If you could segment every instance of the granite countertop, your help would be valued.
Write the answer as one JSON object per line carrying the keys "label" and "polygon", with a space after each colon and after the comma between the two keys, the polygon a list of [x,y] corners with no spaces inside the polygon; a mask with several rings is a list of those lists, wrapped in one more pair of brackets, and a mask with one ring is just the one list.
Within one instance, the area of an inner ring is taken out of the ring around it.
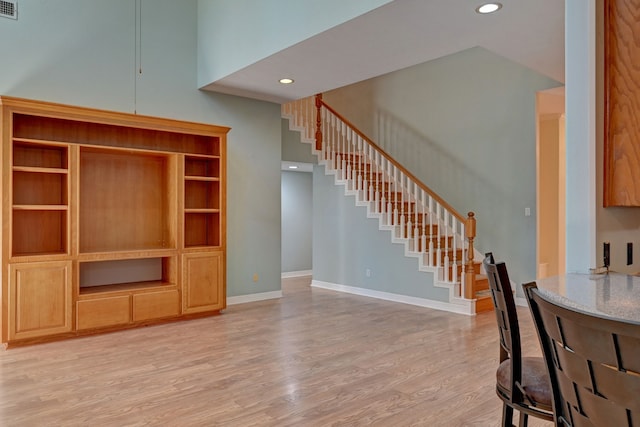
{"label": "granite countertop", "polygon": [[569,274],[536,280],[537,285],[541,292],[554,298],[564,305],[588,312],[613,318],[640,322],[640,277],[610,272],[606,274],[595,275],[583,274]]}

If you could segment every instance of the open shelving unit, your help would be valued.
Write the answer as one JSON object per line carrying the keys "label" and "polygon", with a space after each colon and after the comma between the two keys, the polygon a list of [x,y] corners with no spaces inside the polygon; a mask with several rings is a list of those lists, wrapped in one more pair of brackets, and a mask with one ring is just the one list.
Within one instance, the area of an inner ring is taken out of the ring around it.
{"label": "open shelving unit", "polygon": [[209,156],[185,156],[184,194],[185,192],[184,221],[185,227],[184,234],[186,247],[215,246],[220,245],[221,202],[220,159],[219,153]]}
{"label": "open shelving unit", "polygon": [[12,182],[12,216],[13,220],[12,235],[12,251],[14,255],[67,254],[68,243],[66,237],[68,226],[69,212],[68,195],[68,151],[66,146],[33,143],[27,140],[16,138],[13,143]]}
{"label": "open shelving unit", "polygon": [[0,126],[2,135],[3,198],[2,275],[2,343],[18,344],[135,326],[199,313],[214,314],[225,308],[225,247],[226,206],[225,179],[226,127],[178,121],[4,97],[0,97]]}

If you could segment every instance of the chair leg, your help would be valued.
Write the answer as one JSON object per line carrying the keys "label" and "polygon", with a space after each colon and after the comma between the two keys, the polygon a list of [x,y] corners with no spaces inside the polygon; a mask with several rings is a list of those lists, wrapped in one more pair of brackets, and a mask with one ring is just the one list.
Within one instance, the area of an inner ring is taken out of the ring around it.
{"label": "chair leg", "polygon": [[528,414],[520,412],[519,421],[519,427],[527,427],[528,425]]}
{"label": "chair leg", "polygon": [[508,404],[503,404],[503,406],[502,427],[513,427],[513,422],[512,424],[513,416],[513,408],[507,405]]}

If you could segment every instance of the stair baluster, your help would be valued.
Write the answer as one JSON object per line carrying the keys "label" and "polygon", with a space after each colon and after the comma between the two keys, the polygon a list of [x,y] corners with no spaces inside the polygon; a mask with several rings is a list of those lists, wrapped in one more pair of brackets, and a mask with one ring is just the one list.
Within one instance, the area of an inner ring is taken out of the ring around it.
{"label": "stair baluster", "polygon": [[445,247],[443,264],[445,276],[444,279],[445,283],[450,281],[450,262],[449,249],[450,251],[449,242],[449,216],[445,211],[444,218],[444,224],[443,224],[445,235]]}
{"label": "stair baluster", "polygon": [[422,214],[422,222],[421,247],[421,251],[423,254],[423,260],[425,255],[428,255],[427,240],[426,234],[427,230],[427,226],[426,221],[427,212],[425,208],[426,204],[425,202],[426,198],[426,192],[421,188],[421,203],[423,216]]}
{"label": "stair baluster", "polygon": [[396,226],[399,224],[398,199],[398,195],[399,189],[397,183],[398,183],[397,170],[396,166],[392,164],[393,176],[393,185],[394,191],[393,195],[394,199],[393,208],[393,225]]}
{"label": "stair baluster", "polygon": [[414,227],[413,236],[414,252],[422,252],[420,245],[419,217],[418,214],[419,208],[421,205],[418,201],[418,188],[416,183],[411,183],[413,188],[413,199],[415,200],[414,211]]}
{"label": "stair baluster", "polygon": [[438,224],[438,238],[436,239],[436,243],[438,246],[436,249],[436,267],[440,267],[442,264],[442,240],[439,235],[440,233],[440,225],[442,221],[442,219],[440,216],[440,203],[436,202],[436,224]]}
{"label": "stair baluster", "polygon": [[386,213],[386,225],[391,226],[392,224],[392,217],[393,207],[391,202],[392,200],[392,195],[393,187],[391,175],[391,168],[389,163],[386,158],[384,164],[385,173],[387,178],[388,186],[388,190],[387,192],[388,198],[385,209]]}

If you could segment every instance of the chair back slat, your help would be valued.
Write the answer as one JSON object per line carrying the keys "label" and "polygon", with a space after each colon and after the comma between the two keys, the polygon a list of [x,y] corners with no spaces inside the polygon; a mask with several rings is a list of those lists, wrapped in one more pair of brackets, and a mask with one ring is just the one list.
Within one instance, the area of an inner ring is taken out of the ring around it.
{"label": "chair back slat", "polygon": [[554,400],[554,410],[557,426],[581,427],[640,426],[640,323],[612,319],[573,309],[565,306],[539,291],[534,283],[528,283],[524,287],[538,333],[550,376]]}
{"label": "chair back slat", "polygon": [[591,327],[588,325],[576,324],[576,322],[569,319],[559,320],[561,328],[562,338],[553,337],[557,342],[561,343],[567,348],[578,354],[584,355],[584,357],[592,361],[609,365],[617,366],[616,350],[612,334],[606,331]]}
{"label": "chair back slat", "polygon": [[640,342],[636,339],[622,335],[618,335],[617,339],[617,343],[620,353],[620,365],[623,369],[635,372],[640,372],[640,356]]}

